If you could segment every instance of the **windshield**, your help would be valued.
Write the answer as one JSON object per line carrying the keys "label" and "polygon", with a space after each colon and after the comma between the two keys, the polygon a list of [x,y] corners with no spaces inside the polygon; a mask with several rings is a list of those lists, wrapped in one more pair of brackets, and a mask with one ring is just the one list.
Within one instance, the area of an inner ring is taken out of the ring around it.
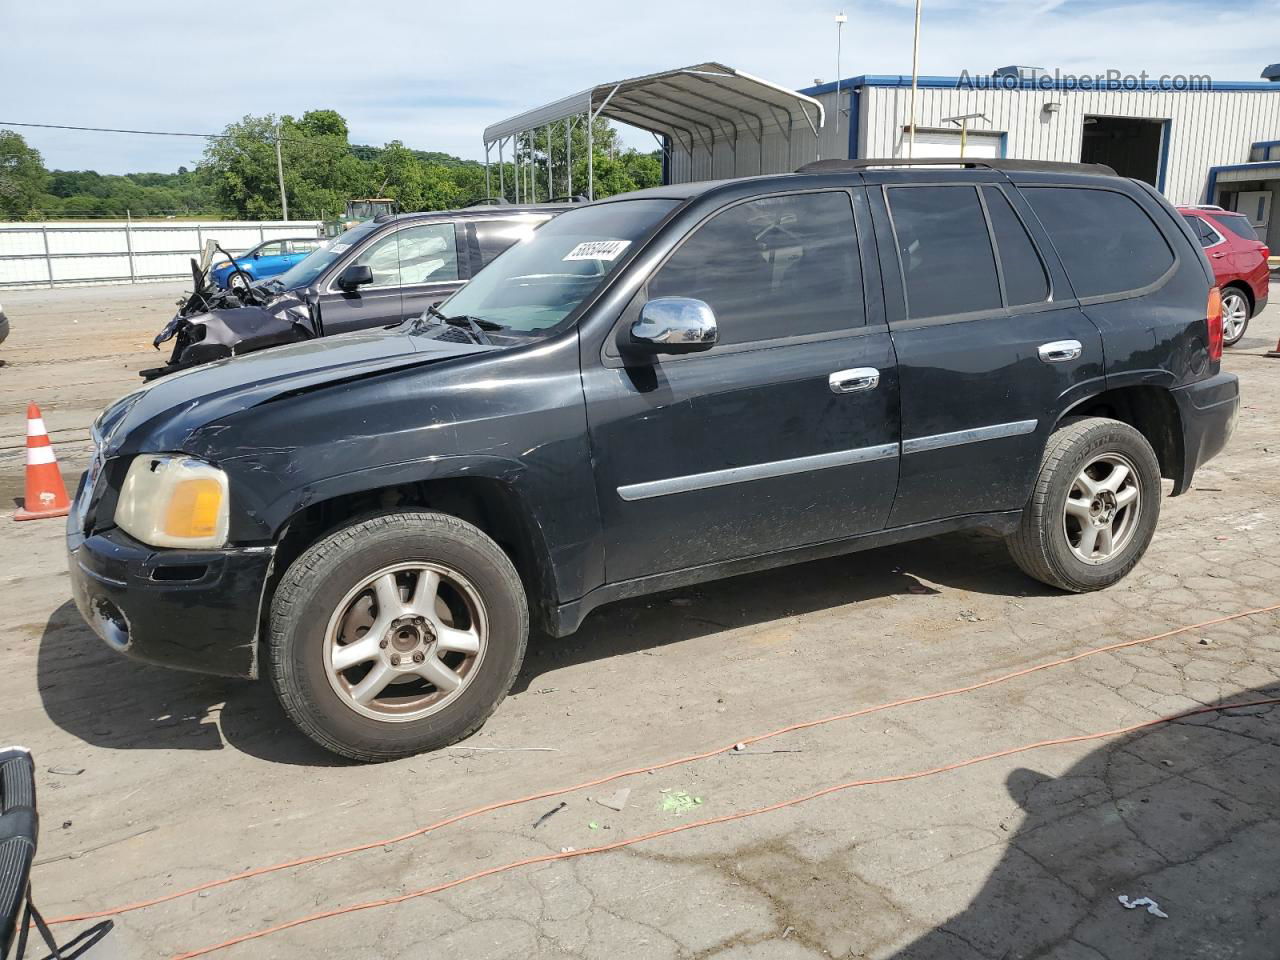
{"label": "windshield", "polygon": [[597,290],[627,252],[644,241],[659,221],[680,202],[663,199],[637,199],[584,207],[564,213],[499,255],[461,290],[439,307],[439,312],[452,317],[465,316],[497,325],[513,333],[537,333],[554,327]]}
{"label": "windshield", "polygon": [[290,290],[302,288],[311,284],[325,271],[353,247],[379,227],[371,222],[358,225],[348,230],[339,236],[327,241],[305,258],[268,283],[279,290]]}

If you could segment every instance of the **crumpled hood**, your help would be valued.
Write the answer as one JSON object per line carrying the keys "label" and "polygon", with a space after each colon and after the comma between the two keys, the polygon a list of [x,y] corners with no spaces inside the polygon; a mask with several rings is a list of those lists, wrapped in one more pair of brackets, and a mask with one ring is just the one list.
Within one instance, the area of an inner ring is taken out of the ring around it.
{"label": "crumpled hood", "polygon": [[439,341],[393,329],[357,332],[315,339],[206,364],[161,378],[107,407],[96,426],[107,457],[142,452],[180,452],[187,437],[198,428],[286,393],[324,388],[366,376],[437,362],[454,357],[493,350],[493,346]]}

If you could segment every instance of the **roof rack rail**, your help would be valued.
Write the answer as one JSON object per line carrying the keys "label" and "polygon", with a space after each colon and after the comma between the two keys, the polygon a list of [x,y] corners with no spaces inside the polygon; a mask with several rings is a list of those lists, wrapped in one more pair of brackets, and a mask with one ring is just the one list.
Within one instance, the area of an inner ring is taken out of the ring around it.
{"label": "roof rack rail", "polygon": [[1112,167],[1102,164],[1016,159],[982,159],[951,157],[936,158],[830,159],[811,162],[798,168],[795,173],[831,173],[863,170],[882,167],[940,166],[961,166],[967,168],[980,168],[1003,171],[1079,173],[1100,175],[1119,176]]}

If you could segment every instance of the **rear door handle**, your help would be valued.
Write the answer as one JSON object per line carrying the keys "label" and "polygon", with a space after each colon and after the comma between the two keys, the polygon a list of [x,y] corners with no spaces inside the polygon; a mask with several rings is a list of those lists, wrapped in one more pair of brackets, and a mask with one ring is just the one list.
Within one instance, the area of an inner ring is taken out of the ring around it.
{"label": "rear door handle", "polygon": [[1048,363],[1054,363],[1071,361],[1079,358],[1082,353],[1082,344],[1076,340],[1062,340],[1043,344],[1038,349],[1039,356],[1042,361]]}
{"label": "rear door handle", "polygon": [[877,368],[863,367],[836,371],[829,375],[829,387],[833,393],[850,393],[870,390],[879,386],[880,372]]}

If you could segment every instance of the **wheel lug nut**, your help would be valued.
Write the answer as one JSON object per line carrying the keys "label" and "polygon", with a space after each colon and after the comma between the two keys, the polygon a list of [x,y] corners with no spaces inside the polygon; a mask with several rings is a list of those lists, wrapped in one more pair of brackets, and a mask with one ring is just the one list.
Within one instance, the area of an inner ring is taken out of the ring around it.
{"label": "wheel lug nut", "polygon": [[380,641],[379,645],[380,649],[386,649],[388,646],[388,640],[384,638],[384,639]]}
{"label": "wheel lug nut", "polygon": [[398,666],[400,663],[400,658],[399,654],[395,654],[393,653],[390,657],[390,662],[392,666]]}
{"label": "wheel lug nut", "polygon": [[413,654],[413,661],[416,663],[420,663],[424,662],[425,658],[425,654],[421,651],[415,651]]}

